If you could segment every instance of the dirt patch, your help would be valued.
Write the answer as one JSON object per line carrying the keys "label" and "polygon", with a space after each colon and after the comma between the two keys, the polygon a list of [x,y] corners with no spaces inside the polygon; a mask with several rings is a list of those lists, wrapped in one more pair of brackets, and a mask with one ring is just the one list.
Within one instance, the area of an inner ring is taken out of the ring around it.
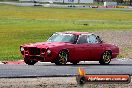
{"label": "dirt patch", "polygon": [[13,78],[7,79],[9,78],[4,78],[0,79],[0,88],[130,88],[132,87],[132,83],[126,84],[96,84],[95,83],[87,84],[89,83],[82,85],[77,84],[76,79],[76,77],[48,77],[50,78],[46,77],[44,78]]}
{"label": "dirt patch", "polygon": [[118,45],[120,49],[120,53],[119,57],[122,58],[132,58],[132,30],[102,30],[104,31],[99,31],[95,33],[98,34],[101,38],[102,36],[102,38],[105,42],[112,43]]}

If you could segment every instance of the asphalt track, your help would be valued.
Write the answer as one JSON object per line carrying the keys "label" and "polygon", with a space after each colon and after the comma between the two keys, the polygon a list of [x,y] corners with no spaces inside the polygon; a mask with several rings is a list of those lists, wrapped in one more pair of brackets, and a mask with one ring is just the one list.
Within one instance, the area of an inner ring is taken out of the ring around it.
{"label": "asphalt track", "polygon": [[112,60],[110,65],[101,65],[97,62],[96,61],[88,62],[81,62],[77,65],[73,65],[69,63],[67,65],[59,66],[54,65],[56,64],[50,63],[41,63],[39,62],[33,66],[26,65],[25,63],[19,64],[0,64],[0,77],[42,77],[49,76],[47,77],[52,76],[50,77],[55,76],[72,76],[77,75],[77,70],[80,66],[81,67],[85,69],[87,74],[128,74],[132,75],[132,59],[116,59]]}

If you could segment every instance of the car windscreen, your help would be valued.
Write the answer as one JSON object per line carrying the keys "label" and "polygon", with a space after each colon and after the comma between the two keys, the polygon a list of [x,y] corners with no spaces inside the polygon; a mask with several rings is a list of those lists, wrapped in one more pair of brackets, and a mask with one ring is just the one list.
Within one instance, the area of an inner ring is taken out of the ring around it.
{"label": "car windscreen", "polygon": [[55,33],[46,41],[51,42],[67,42],[74,43],[75,39],[75,35],[74,34],[60,33]]}

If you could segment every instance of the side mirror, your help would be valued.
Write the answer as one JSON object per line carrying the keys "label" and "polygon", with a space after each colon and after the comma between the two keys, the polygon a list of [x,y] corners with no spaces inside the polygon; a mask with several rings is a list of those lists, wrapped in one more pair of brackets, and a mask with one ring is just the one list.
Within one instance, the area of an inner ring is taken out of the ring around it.
{"label": "side mirror", "polygon": [[99,43],[103,43],[103,41],[98,35],[97,37],[97,41],[98,39]]}

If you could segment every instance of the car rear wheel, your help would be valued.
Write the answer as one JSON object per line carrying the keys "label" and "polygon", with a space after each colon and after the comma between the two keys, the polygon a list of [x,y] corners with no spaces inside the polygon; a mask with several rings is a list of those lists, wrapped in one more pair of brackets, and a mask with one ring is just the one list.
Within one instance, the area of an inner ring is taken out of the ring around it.
{"label": "car rear wheel", "polygon": [[110,51],[105,51],[102,55],[101,59],[100,59],[99,63],[103,65],[108,65],[110,63],[112,56]]}
{"label": "car rear wheel", "polygon": [[65,65],[67,62],[68,57],[68,53],[64,50],[60,51],[57,58],[55,62],[56,65]]}
{"label": "car rear wheel", "polygon": [[35,65],[33,64],[37,63],[37,61],[24,58],[24,62],[29,65]]}

